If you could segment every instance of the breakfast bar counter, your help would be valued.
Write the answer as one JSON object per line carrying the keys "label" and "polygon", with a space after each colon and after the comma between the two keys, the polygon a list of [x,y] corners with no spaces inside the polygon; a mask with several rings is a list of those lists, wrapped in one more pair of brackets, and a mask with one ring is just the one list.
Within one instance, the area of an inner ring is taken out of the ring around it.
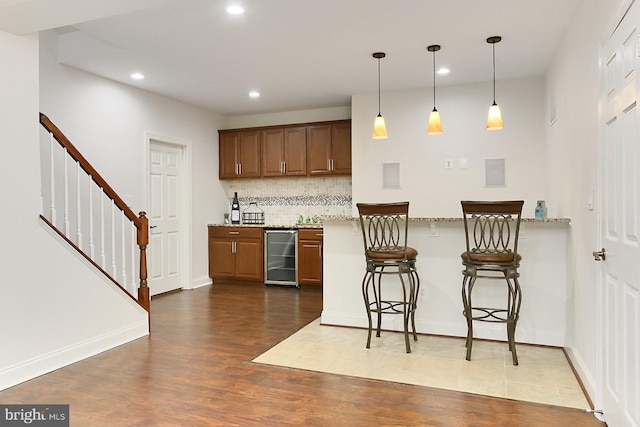
{"label": "breakfast bar counter", "polygon": [[[568,285],[568,237],[570,230],[570,218],[521,218],[519,250],[523,258],[519,269],[523,296],[516,338],[516,342],[565,347],[569,315],[568,303],[572,298],[572,290]],[[465,249],[464,227],[462,218],[410,218],[408,244],[418,250],[417,267],[420,277],[420,290],[416,315],[416,327],[418,333],[465,337],[466,327],[461,297],[462,281],[462,267],[460,255]],[[367,327],[367,317],[362,295],[362,281],[365,271],[362,236],[357,217],[341,216],[324,216],[323,310],[321,320],[322,324]],[[497,301],[504,303],[506,296],[503,282],[479,279],[474,295],[478,303],[485,301],[490,306]],[[474,326],[475,337],[505,341],[507,336],[503,324],[480,323]],[[402,316],[385,316],[382,327],[388,330],[403,331]],[[391,285],[389,291],[399,288]]]}

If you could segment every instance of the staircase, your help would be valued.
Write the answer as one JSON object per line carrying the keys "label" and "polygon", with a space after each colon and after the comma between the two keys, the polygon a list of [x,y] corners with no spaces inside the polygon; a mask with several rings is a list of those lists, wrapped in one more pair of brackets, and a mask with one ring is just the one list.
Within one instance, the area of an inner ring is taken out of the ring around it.
{"label": "staircase", "polygon": [[43,212],[40,218],[88,261],[148,312],[151,308],[147,278],[146,250],[148,243],[148,220],[144,211],[136,215],[46,115],[40,113],[40,123],[46,132],[47,144],[48,148],[42,154],[42,169],[43,181],[42,190]]}

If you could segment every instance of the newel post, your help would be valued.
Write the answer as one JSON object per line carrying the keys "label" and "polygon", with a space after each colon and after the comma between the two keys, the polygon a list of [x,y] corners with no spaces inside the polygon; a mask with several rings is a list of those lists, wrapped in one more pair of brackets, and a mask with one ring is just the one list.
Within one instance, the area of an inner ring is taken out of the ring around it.
{"label": "newel post", "polygon": [[140,226],[137,231],[137,243],[140,249],[140,285],[138,291],[138,301],[149,313],[150,309],[150,302],[149,289],[147,283],[147,273],[146,250],[148,243],[148,229],[149,231],[148,222],[148,218],[146,218],[146,212],[143,211],[139,213]]}

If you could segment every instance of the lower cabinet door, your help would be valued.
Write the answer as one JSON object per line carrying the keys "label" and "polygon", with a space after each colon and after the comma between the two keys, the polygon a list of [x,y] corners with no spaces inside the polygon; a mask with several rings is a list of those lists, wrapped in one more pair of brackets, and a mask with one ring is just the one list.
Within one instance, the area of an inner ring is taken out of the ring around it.
{"label": "lower cabinet door", "polygon": [[315,240],[300,240],[298,247],[298,283],[305,284],[322,285],[322,245],[321,241]]}
{"label": "lower cabinet door", "polygon": [[216,277],[233,278],[235,273],[235,255],[233,252],[233,241],[230,239],[221,239],[209,238],[209,277]]}
{"label": "lower cabinet door", "polygon": [[258,239],[249,239],[245,240],[239,239],[236,242],[235,278],[239,279],[258,280],[263,281],[263,252],[262,241]]}

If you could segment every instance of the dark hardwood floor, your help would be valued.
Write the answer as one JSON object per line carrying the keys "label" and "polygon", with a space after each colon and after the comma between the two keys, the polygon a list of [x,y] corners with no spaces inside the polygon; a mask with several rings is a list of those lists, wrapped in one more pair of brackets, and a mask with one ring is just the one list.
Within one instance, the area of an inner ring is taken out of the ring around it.
{"label": "dark hardwood floor", "polygon": [[170,294],[152,300],[152,331],[151,335],[1,392],[0,402],[4,404],[70,404],[71,426],[201,426],[212,425],[235,426],[366,426],[379,425],[424,426],[560,426],[603,427],[592,415],[580,410],[487,397],[423,387],[255,364],[251,360],[319,316],[321,312],[322,297],[320,292],[252,286],[217,285]]}

